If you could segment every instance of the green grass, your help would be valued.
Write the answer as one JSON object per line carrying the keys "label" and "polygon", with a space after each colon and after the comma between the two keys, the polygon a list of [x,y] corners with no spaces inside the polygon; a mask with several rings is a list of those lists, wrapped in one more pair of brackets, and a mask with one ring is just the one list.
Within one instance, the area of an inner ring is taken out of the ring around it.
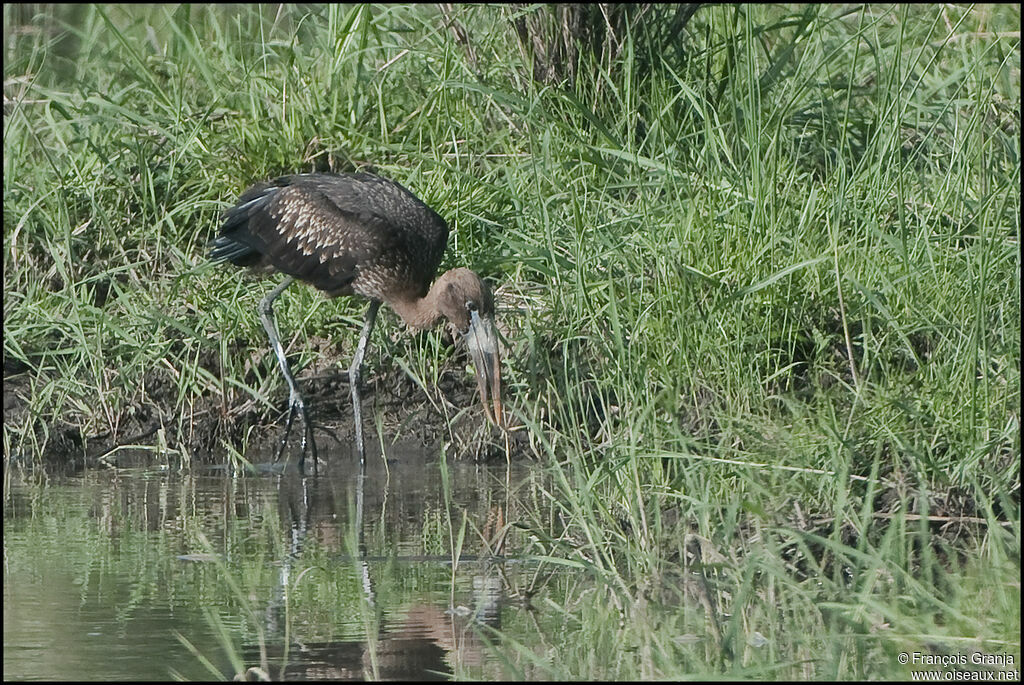
{"label": "green grass", "polygon": [[[472,61],[433,7],[65,7],[52,16],[5,5],[4,232],[4,377],[26,398],[27,410],[4,424],[4,452],[44,462],[62,446],[117,437],[155,413],[171,449],[188,458],[194,427],[212,414],[273,420],[284,392],[254,308],[270,285],[204,265],[204,247],[223,208],[251,182],[295,170],[368,168],[408,185],[453,225],[445,267],[463,263],[496,281],[509,350],[504,368],[507,404],[527,427],[531,451],[559,486],[549,494],[567,527],[527,517],[544,555],[581,564],[597,583],[564,608],[586,641],[551,645],[536,673],[552,677],[678,677],[694,671],[753,677],[905,677],[893,655],[927,641],[959,648],[962,640],[1019,654],[1020,464],[1020,15],[1017,6],[943,7],[701,7],[678,39],[685,49],[663,52],[627,30],[613,59],[582,51],[575,81],[551,85],[534,81],[505,7],[458,7],[476,58]],[[326,348],[347,360],[363,305],[293,287],[275,308],[288,350],[310,366]],[[679,612],[686,535],[698,535],[722,558],[707,569],[724,620],[721,669],[707,671],[704,649],[672,638],[704,630],[701,611]],[[444,358],[436,340],[389,342],[393,316],[375,338],[368,364],[387,369],[416,348],[429,362],[407,361],[429,385]],[[750,647],[754,631],[770,637],[769,647]]]}

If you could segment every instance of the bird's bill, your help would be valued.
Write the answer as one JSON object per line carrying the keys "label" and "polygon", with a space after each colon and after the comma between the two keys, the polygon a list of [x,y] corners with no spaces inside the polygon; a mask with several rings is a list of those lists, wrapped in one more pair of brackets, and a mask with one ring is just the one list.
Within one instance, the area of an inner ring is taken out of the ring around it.
{"label": "bird's bill", "polygon": [[478,386],[485,413],[490,421],[499,426],[503,426],[503,415],[501,401],[500,358],[493,320],[488,317],[482,317],[474,310],[471,314],[470,326],[466,333],[466,340],[476,371]]}

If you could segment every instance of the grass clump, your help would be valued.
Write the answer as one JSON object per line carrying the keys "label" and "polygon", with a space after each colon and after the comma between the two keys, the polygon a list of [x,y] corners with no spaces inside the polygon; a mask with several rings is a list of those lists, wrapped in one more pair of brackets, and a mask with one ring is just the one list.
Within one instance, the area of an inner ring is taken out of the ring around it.
{"label": "grass clump", "polygon": [[[542,554],[583,563],[609,603],[568,605],[593,651],[555,645],[542,670],[552,677],[678,677],[697,663],[740,677],[903,677],[892,656],[924,639],[999,644],[1019,654],[1020,287],[1020,21],[1017,7],[702,7],[687,18],[676,49],[665,50],[632,20],[614,23],[615,50],[576,50],[573,69],[536,79],[535,52],[512,48],[545,8],[462,7],[443,17],[428,7],[69,7],[52,14],[5,6],[4,374],[23,406],[4,427],[5,454],[43,459],[63,441],[79,447],[158,426],[170,447],[187,456],[212,425],[246,425],[273,417],[283,391],[253,308],[266,289],[204,265],[202,252],[223,207],[251,182],[292,171],[369,169],[400,181],[441,212],[453,227],[445,265],[468,264],[496,281],[510,349],[505,370],[510,400],[542,465],[553,473],[564,530],[536,518]],[[361,306],[294,288],[276,309],[298,369],[328,354],[347,358]],[[702,644],[681,640],[721,613],[713,661]],[[368,363],[386,369],[396,344],[380,340]],[[665,611],[697,596],[699,612]],[[973,604],[966,588],[983,588],[990,601]],[[687,590],[699,570],[707,590]],[[634,645],[624,656],[606,645]]]}

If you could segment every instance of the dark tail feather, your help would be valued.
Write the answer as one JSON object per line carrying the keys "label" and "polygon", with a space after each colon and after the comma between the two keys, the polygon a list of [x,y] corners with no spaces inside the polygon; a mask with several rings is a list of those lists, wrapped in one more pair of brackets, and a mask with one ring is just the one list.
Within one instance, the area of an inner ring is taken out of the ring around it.
{"label": "dark tail feather", "polygon": [[228,261],[237,266],[250,266],[259,261],[260,254],[249,246],[234,240],[230,236],[221,235],[209,241],[209,259],[215,262],[221,262]]}
{"label": "dark tail feather", "polygon": [[252,213],[262,208],[278,188],[269,184],[260,184],[249,189],[240,197],[237,204],[225,212],[222,225],[217,236],[209,241],[209,259],[215,262],[228,261],[237,266],[254,266],[261,260],[262,256],[259,250],[252,246],[248,228]]}

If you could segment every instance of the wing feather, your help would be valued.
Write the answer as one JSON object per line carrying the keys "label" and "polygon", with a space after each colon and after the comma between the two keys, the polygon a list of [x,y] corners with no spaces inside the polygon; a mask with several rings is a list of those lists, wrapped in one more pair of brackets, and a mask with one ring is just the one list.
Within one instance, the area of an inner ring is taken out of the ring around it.
{"label": "wing feather", "polygon": [[447,241],[448,228],[443,219],[401,185],[369,174],[306,174],[278,178],[268,183],[255,185],[240,196],[237,204],[226,212],[218,237],[211,242],[210,258],[245,266],[268,265],[334,295],[355,293],[386,300],[387,290],[426,290],[435,275]]}

